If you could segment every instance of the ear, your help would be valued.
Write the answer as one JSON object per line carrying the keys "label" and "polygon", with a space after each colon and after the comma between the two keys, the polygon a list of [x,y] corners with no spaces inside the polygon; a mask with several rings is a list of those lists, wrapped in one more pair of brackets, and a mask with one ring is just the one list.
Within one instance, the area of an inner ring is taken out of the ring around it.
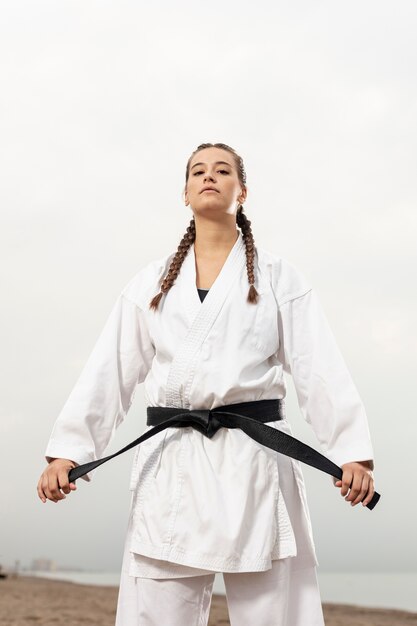
{"label": "ear", "polygon": [[240,193],[238,197],[238,202],[242,204],[246,199],[247,195],[247,191],[246,188],[242,188]]}

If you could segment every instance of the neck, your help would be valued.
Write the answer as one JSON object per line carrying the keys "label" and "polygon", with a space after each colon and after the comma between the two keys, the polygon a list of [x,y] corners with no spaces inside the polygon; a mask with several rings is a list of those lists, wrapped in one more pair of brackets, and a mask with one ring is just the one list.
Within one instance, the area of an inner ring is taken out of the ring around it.
{"label": "neck", "polygon": [[222,222],[204,219],[200,216],[195,216],[195,224],[196,234],[194,244],[195,256],[202,258],[214,258],[228,254],[236,242],[240,234],[236,224],[236,220],[234,215],[224,217],[228,218],[233,218],[220,221]]}

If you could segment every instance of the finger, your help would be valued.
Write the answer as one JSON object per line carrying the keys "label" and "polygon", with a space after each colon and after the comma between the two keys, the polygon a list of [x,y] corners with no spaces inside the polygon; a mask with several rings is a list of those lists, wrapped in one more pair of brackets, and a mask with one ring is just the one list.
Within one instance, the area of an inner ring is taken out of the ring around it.
{"label": "finger", "polygon": [[39,480],[37,486],[37,490],[38,496],[45,504],[46,500],[46,497],[43,491],[42,486],[42,475]]}
{"label": "finger", "polygon": [[368,490],[368,492],[365,498],[362,502],[362,505],[365,506],[371,501],[374,495],[375,491],[374,484],[374,480],[371,478]]}
{"label": "finger", "polygon": [[361,471],[356,471],[353,476],[353,478],[349,494],[345,498],[346,501],[352,501],[356,499],[361,490],[364,473]]}
{"label": "finger", "polygon": [[55,499],[52,495],[49,489],[48,477],[45,474],[43,480],[42,485],[42,489],[47,499],[51,501],[55,501]]}
{"label": "finger", "polygon": [[61,490],[66,494],[70,493],[70,490],[68,478],[68,470],[64,468],[63,468],[59,470],[58,477],[58,485]]}
{"label": "finger", "polygon": [[47,474],[46,476],[45,474],[42,486],[42,488],[48,500],[55,502],[57,502],[57,500],[52,494],[49,488],[49,483]]}
{"label": "finger", "polygon": [[66,496],[59,491],[58,479],[56,474],[54,473],[55,474],[48,475],[48,484],[49,490],[54,501],[58,501],[64,499],[65,499]]}
{"label": "finger", "polygon": [[354,506],[363,500],[363,499],[366,495],[368,491],[369,479],[369,478],[366,474],[362,477],[362,481],[360,490],[357,496],[351,501],[351,505]]}
{"label": "finger", "polygon": [[343,471],[342,480],[341,496],[346,496],[351,485],[353,476],[351,470],[347,470]]}

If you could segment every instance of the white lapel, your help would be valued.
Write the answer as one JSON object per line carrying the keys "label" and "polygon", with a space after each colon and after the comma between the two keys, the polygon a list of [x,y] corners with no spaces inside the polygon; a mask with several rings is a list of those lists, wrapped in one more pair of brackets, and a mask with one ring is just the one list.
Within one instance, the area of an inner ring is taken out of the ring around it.
{"label": "white lapel", "polygon": [[189,323],[187,332],[183,340],[179,344],[171,365],[167,381],[166,396],[166,405],[187,408],[189,404],[188,392],[191,385],[193,372],[192,363],[200,348],[216,319],[231,289],[238,281],[238,277],[245,267],[246,263],[245,247],[243,239],[240,233],[216,279],[202,302],[199,297],[196,284],[196,269],[194,243],[191,245],[182,265],[180,272],[168,295],[178,298],[178,304],[187,315]]}

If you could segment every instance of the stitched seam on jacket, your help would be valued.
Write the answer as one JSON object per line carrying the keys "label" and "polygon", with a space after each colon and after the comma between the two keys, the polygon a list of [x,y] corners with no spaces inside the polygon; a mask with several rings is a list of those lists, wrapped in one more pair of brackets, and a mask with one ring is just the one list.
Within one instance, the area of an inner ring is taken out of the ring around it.
{"label": "stitched seam on jacket", "polygon": [[314,289],[310,287],[307,291],[303,292],[300,294],[293,296],[291,296],[286,300],[280,303],[277,301],[278,306],[281,307],[286,304],[290,302],[300,298],[306,295]]}

